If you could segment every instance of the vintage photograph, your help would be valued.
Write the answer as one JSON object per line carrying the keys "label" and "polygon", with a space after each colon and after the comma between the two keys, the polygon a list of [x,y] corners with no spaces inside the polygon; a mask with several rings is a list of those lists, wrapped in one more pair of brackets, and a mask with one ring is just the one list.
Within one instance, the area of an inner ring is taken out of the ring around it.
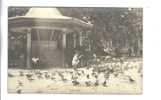
{"label": "vintage photograph", "polygon": [[10,6],[8,9],[8,84],[8,93],[16,93],[20,94],[31,93],[43,93],[52,94],[59,93],[68,94],[66,93],[75,94],[142,94],[143,64],[143,8],[117,7],[31,7],[23,7]]}

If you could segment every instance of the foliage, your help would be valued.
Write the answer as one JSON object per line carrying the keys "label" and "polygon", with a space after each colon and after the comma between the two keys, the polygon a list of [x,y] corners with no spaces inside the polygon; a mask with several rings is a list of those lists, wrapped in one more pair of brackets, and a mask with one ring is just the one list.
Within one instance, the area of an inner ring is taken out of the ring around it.
{"label": "foliage", "polygon": [[[121,49],[126,48],[131,49],[135,56],[136,55],[139,53],[141,55],[142,47],[142,12],[143,14],[142,8],[96,8],[98,7],[92,8],[82,8],[72,7],[70,8],[58,8],[63,15],[78,18],[87,22],[93,24],[93,27],[90,38],[92,45],[92,49],[97,52],[103,51],[104,49],[109,48],[114,48],[113,50],[117,49],[116,48],[121,51]],[[9,17],[14,16],[20,15],[24,15],[28,10],[30,8],[16,8],[12,7],[10,8],[9,9]]]}

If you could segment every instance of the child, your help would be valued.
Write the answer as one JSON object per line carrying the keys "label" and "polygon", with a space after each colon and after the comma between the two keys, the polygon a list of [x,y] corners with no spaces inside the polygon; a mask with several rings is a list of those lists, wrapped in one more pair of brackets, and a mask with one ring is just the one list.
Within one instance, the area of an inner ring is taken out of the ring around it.
{"label": "child", "polygon": [[37,57],[32,57],[32,63],[34,68],[38,67],[39,65],[39,58]]}
{"label": "child", "polygon": [[77,52],[76,52],[73,57],[72,62],[72,66],[75,68],[73,69],[77,68],[80,61],[80,58],[84,55],[81,55]]}

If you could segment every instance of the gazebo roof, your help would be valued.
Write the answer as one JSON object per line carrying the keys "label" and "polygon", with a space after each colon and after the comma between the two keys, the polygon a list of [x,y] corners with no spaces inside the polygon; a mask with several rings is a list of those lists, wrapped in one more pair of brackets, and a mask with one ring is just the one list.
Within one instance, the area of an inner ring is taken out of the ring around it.
{"label": "gazebo roof", "polygon": [[54,19],[70,19],[70,17],[64,16],[59,12],[57,8],[32,8],[26,13],[25,17],[37,18],[41,18]]}
{"label": "gazebo roof", "polygon": [[8,24],[9,22],[9,28],[11,29],[20,30],[18,29],[31,28],[35,28],[33,27],[40,28],[47,28],[52,29],[56,28],[69,29],[71,30],[76,29],[80,29],[78,28],[88,29],[92,28],[92,24],[85,22],[76,18],[64,16],[61,14],[57,8],[30,8],[28,12],[23,16],[18,16],[9,18]]}

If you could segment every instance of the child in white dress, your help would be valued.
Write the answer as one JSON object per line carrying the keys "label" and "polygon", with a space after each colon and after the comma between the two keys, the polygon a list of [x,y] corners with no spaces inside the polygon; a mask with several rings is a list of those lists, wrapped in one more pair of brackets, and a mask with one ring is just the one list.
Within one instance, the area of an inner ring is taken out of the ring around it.
{"label": "child in white dress", "polygon": [[83,56],[81,55],[77,52],[76,52],[73,57],[72,62],[72,66],[75,68],[77,68],[80,62],[80,58]]}

